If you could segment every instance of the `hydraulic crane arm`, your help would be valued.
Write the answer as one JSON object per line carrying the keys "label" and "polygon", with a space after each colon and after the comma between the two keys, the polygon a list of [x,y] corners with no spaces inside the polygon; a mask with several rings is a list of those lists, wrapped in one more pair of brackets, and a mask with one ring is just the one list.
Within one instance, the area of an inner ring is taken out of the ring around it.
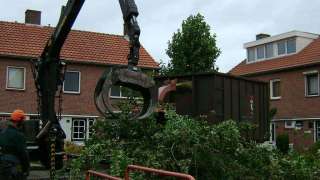
{"label": "hydraulic crane arm", "polygon": [[[52,146],[50,147],[50,142],[52,145],[52,136],[54,136],[55,142],[54,151],[59,152],[63,152],[63,142],[65,138],[65,134],[60,125],[56,110],[55,102],[57,94],[61,93],[64,76],[64,63],[61,62],[60,57],[61,49],[76,19],[85,0],[68,0],[67,5],[62,9],[59,21],[51,36],[47,42],[43,51],[35,65],[34,75],[39,101],[38,107],[41,121],[43,126],[37,137],[40,150],[40,160],[48,169],[50,166],[50,156],[48,156],[52,150]],[[60,157],[55,164],[56,168],[62,168],[62,160]],[[50,132],[54,132],[54,134],[49,135]],[[57,93],[58,89],[61,91]]]}
{"label": "hydraulic crane arm", "polygon": [[124,28],[125,36],[129,37],[130,48],[130,52],[128,56],[128,62],[129,68],[130,68],[137,65],[139,60],[139,54],[140,44],[139,40],[140,32],[140,28],[136,19],[139,14],[137,7],[134,1],[135,0],[119,0],[123,16],[124,24]]}
{"label": "hydraulic crane arm", "polygon": [[53,33],[47,43],[42,53],[41,58],[59,58],[62,47],[76,19],[85,0],[68,0],[67,5],[63,7],[60,17],[59,21]]}
{"label": "hydraulic crane arm", "polygon": [[[38,60],[35,64],[34,73],[39,101],[39,113],[43,126],[40,132],[37,136],[39,142],[41,161],[46,167],[53,167],[60,168],[62,160],[57,162],[54,167],[50,162],[49,152],[53,150],[59,152],[63,151],[63,142],[65,138],[65,134],[60,126],[55,104],[56,95],[61,91],[64,78],[64,73],[65,67],[60,58],[61,49],[76,19],[85,0],[68,0],[67,5],[63,9],[58,23]],[[130,49],[128,57],[128,68],[113,68],[110,74],[106,75],[106,73],[100,78],[95,91],[95,103],[99,111],[105,116],[108,110],[113,115],[115,114],[110,104],[110,96],[109,92],[112,85],[117,85],[125,86],[138,91],[142,93],[144,100],[144,105],[142,110],[138,115],[132,118],[141,119],[147,117],[153,110],[156,94],[154,81],[149,77],[141,72],[137,66],[139,58],[140,41],[139,43],[140,29],[136,19],[139,14],[136,6],[134,0],[119,0],[123,16],[126,35],[129,37],[129,43]]]}
{"label": "hydraulic crane arm", "polygon": [[57,125],[58,121],[56,116],[55,105],[55,98],[56,92],[62,84],[63,80],[62,72],[63,66],[62,62],[60,60],[60,52],[63,45],[81,8],[85,0],[69,0],[66,5],[63,9],[61,13],[60,19],[53,33],[47,43],[37,63],[36,68],[38,73],[36,77],[36,82],[40,99],[40,117],[44,123],[50,122]]}

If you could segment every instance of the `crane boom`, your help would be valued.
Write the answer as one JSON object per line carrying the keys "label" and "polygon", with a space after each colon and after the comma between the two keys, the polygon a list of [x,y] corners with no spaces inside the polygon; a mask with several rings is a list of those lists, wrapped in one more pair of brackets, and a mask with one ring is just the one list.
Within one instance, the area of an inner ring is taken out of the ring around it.
{"label": "crane boom", "polygon": [[[64,140],[66,136],[59,123],[60,117],[57,116],[56,105],[55,103],[57,95],[61,98],[62,87],[64,79],[65,65],[60,58],[60,52],[83,5],[85,0],[68,0],[66,6],[62,9],[59,21],[51,36],[48,40],[37,62],[35,62],[34,75],[39,102],[38,106],[40,118],[43,126],[37,136],[39,146],[41,163],[48,168],[53,166],[58,169],[62,167],[62,158],[60,157],[56,163],[51,163],[53,158],[47,155],[53,152],[63,152]],[[103,101],[106,94],[109,96],[109,92],[112,85],[118,83],[141,92],[144,98],[144,107],[140,114],[134,118],[140,119],[147,117],[153,110],[155,103],[155,83],[151,78],[139,71],[137,67],[139,59],[140,41],[139,43],[140,29],[136,19],[139,14],[134,0],[119,0],[121,8],[123,14],[124,26],[126,34],[129,38],[128,69],[113,69],[111,74],[107,76],[103,76],[99,81],[95,93],[95,102],[99,111],[104,114],[106,107],[109,111],[111,106],[99,106]],[[110,78],[117,79],[117,82],[111,82]],[[58,114],[61,114],[61,110],[58,110]]]}
{"label": "crane boom", "polygon": [[66,5],[62,9],[59,21],[51,37],[48,41],[42,53],[41,57],[44,58],[52,57],[59,58],[60,52],[65,41],[78,15],[85,0],[69,0]]}
{"label": "crane boom", "polygon": [[125,36],[128,36],[129,40],[130,47],[130,51],[128,57],[128,64],[130,69],[134,68],[133,67],[138,65],[139,57],[140,44],[139,40],[140,32],[140,28],[136,19],[139,14],[137,7],[134,1],[135,0],[119,0],[119,3],[122,11],[124,23],[124,30]]}
{"label": "crane boom", "polygon": [[[43,127],[37,137],[41,155],[40,160],[46,167],[50,167],[50,156],[47,155],[50,151],[49,144],[49,130],[53,127],[56,131],[56,146],[55,150],[59,152],[63,151],[63,142],[65,138],[65,134],[60,125],[56,114],[55,102],[57,91],[62,88],[64,75],[63,74],[64,65],[60,59],[60,53],[63,45],[76,19],[85,0],[68,0],[66,6],[62,9],[59,21],[51,36],[47,42],[41,55],[35,65],[35,79],[39,101],[39,111],[40,117]],[[56,163],[56,167],[60,168],[62,163]]]}

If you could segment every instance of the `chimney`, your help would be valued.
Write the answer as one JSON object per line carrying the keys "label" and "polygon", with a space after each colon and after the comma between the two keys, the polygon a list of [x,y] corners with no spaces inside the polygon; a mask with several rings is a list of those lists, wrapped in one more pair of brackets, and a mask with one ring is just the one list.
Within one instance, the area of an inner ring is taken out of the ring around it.
{"label": "chimney", "polygon": [[261,33],[256,35],[256,40],[258,40],[269,37],[271,36],[269,34]]}
{"label": "chimney", "polygon": [[30,24],[41,25],[41,11],[31,10],[27,9],[25,12],[25,22],[26,24]]}

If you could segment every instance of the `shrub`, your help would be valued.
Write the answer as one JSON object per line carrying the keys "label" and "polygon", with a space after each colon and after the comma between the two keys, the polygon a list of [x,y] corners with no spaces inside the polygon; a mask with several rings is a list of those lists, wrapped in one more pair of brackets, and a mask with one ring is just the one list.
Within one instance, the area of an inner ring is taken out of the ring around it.
{"label": "shrub", "polygon": [[83,146],[81,146],[69,141],[66,141],[64,145],[64,149],[67,154],[80,154],[83,148]]}
{"label": "shrub", "polygon": [[[177,115],[173,110],[166,110],[166,117],[167,121],[165,125],[157,124],[153,117],[143,120],[128,120],[124,114],[118,119],[109,119],[105,121],[98,121],[95,125],[94,135],[91,140],[86,143],[86,147],[81,154],[80,158],[74,161],[73,171],[79,169],[97,169],[98,162],[110,156],[111,165],[109,173],[116,176],[122,177],[125,167],[129,164],[135,164],[172,171],[187,173],[191,174],[198,179],[211,179],[216,176],[218,179],[233,178],[239,178],[246,175],[253,177],[265,176],[268,173],[262,164],[270,162],[268,152],[263,153],[263,148],[257,147],[254,142],[247,142],[241,137],[240,133],[241,129],[245,128],[245,130],[252,129],[248,125],[239,127],[238,124],[231,120],[215,125],[211,125],[202,121],[197,121],[187,116]],[[135,175],[135,179],[155,179],[155,177],[141,176]],[[250,160],[254,157],[254,161]]]}
{"label": "shrub", "polygon": [[[195,120],[187,116],[177,115],[173,110],[166,110],[166,124],[157,124],[156,120],[152,117],[142,120],[128,120],[124,112],[119,119],[110,119],[103,121],[99,121],[95,124],[93,138],[88,141],[79,158],[73,161],[71,170],[73,174],[79,174],[82,170],[93,169],[101,171],[98,166],[102,160],[108,160],[110,163],[110,167],[106,172],[115,176],[123,177],[125,167],[129,164],[133,164],[190,174],[199,180],[218,179],[313,179],[320,175],[320,156],[311,156],[309,157],[295,153],[284,155],[266,145],[260,145],[250,139],[249,141],[245,138],[241,136],[242,132],[255,129],[247,124],[238,124],[232,120],[226,121],[216,125],[211,125],[205,122]],[[132,173],[131,179],[144,179],[157,180],[157,177],[149,175]],[[288,136],[284,135],[286,140],[280,140],[288,150]],[[278,146],[282,143],[277,141]]]}
{"label": "shrub", "polygon": [[276,145],[278,150],[284,154],[287,154],[289,150],[289,138],[288,134],[281,134],[277,136],[276,141]]}
{"label": "shrub", "polygon": [[320,141],[317,141],[316,143],[312,145],[308,151],[308,153],[312,155],[316,155],[319,154],[320,156]]}

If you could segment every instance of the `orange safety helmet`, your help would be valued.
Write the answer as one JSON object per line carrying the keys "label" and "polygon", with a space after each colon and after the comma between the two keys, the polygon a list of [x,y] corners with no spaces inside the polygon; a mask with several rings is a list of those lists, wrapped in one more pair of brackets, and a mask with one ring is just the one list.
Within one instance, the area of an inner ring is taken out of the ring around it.
{"label": "orange safety helmet", "polygon": [[25,120],[25,113],[21,110],[18,109],[16,110],[13,112],[12,112],[11,116],[11,120],[14,122],[20,122]]}

